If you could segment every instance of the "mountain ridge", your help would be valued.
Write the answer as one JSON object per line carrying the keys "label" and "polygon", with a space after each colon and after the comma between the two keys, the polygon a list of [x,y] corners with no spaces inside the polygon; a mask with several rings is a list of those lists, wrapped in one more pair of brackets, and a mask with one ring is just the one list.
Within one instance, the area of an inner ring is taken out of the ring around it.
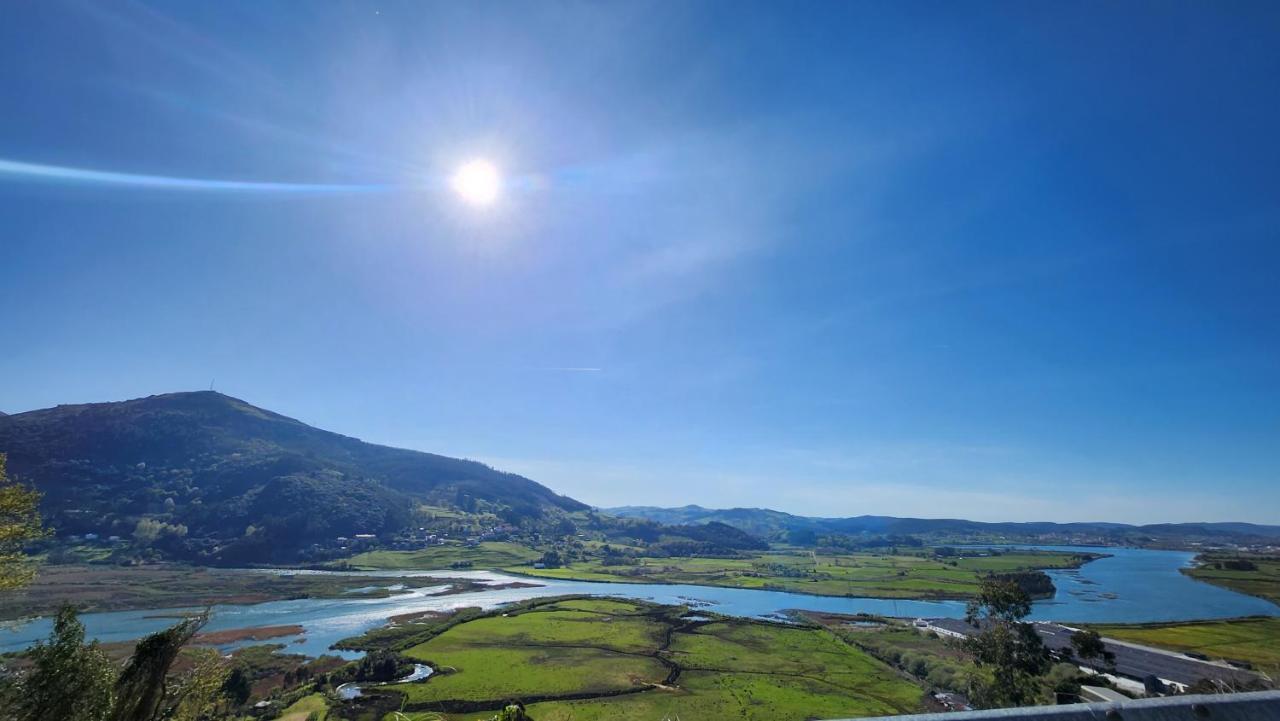
{"label": "mountain ridge", "polygon": [[374,444],[319,428],[215,391],[160,394],[118,402],[62,405],[0,417],[0,451],[8,454],[11,474],[34,485],[45,494],[43,506],[59,531],[127,534],[140,517],[156,518],[184,536],[185,555],[215,555],[265,528],[271,529],[257,545],[291,549],[341,535],[390,532],[408,525],[410,511],[418,502],[495,513],[510,522],[588,509],[586,505],[517,474],[502,472],[480,462]]}
{"label": "mountain ridge", "polygon": [[625,506],[599,509],[609,514],[625,518],[641,518],[662,523],[681,524],[720,522],[766,538],[775,537],[781,532],[845,533],[852,534],[995,533],[1017,535],[1066,534],[1112,536],[1131,534],[1145,534],[1153,536],[1190,536],[1280,539],[1280,526],[1239,522],[1215,522],[1136,524],[1108,522],[1064,522],[1033,521],[986,522],[949,518],[921,518],[868,515],[845,517],[819,517],[803,516],[765,508],[739,508],[717,509],[690,504],[681,507]]}

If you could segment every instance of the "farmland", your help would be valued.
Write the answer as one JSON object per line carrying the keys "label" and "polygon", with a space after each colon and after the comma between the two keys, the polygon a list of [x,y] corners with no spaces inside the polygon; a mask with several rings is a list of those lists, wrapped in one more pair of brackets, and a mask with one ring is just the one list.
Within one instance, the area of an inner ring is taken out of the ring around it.
{"label": "farmland", "polygon": [[427,682],[388,687],[405,694],[405,706],[414,719],[487,717],[509,700],[523,700],[535,719],[650,719],[676,715],[701,718],[792,719],[901,713],[920,709],[921,690],[869,656],[822,629],[715,617],[688,617],[682,608],[619,600],[571,599],[539,602],[460,623],[404,652],[407,657],[432,664],[438,671]]}
{"label": "farmland", "polygon": [[479,568],[495,568],[531,562],[542,554],[519,544],[505,542],[485,542],[474,546],[459,544],[447,544],[429,547],[415,551],[372,551],[356,555],[340,563],[338,567],[348,570],[396,570],[419,569],[446,569],[466,564]]}
{"label": "farmland", "polygon": [[626,565],[607,565],[607,560],[595,559],[558,568],[509,567],[505,570],[539,577],[607,582],[673,583],[787,591],[820,595],[912,599],[962,599],[974,595],[982,574],[1036,569],[1077,567],[1094,558],[1088,554],[1024,551],[992,555],[959,556],[943,559],[924,554],[898,555],[863,553],[824,554],[798,551],[779,551],[742,558],[638,558]]}

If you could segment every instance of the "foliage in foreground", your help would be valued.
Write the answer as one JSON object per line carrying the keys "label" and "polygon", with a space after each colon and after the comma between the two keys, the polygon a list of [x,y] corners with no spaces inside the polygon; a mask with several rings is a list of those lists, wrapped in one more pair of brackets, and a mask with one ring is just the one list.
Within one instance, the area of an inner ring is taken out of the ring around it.
{"label": "foliage in foreground", "polygon": [[169,673],[180,651],[208,619],[203,615],[181,621],[173,627],[151,635],[140,641],[122,670],[112,663],[96,641],[86,643],[85,629],[72,608],[64,607],[59,613],[48,641],[38,643],[26,653],[31,668],[5,677],[0,692],[0,721],[46,721],[50,719],[74,719],[78,721],[155,721],[162,718],[178,721],[197,721],[216,708],[226,689],[227,670],[215,652],[198,652],[191,670],[172,683]]}
{"label": "foliage in foreground", "polygon": [[983,631],[965,639],[965,646],[978,666],[990,672],[990,680],[976,676],[970,690],[970,699],[980,708],[995,708],[1036,704],[1040,699],[1041,685],[1039,679],[1049,671],[1051,662],[1048,652],[1034,626],[1022,621],[1031,611],[1031,599],[1015,581],[990,576],[982,582],[978,598],[970,602],[967,609],[966,620]]}
{"label": "foliage in foreground", "polygon": [[45,535],[42,529],[38,506],[40,495],[36,490],[12,481],[6,474],[7,455],[0,453],[0,590],[14,589],[26,585],[34,575],[34,566],[24,552],[25,545]]}

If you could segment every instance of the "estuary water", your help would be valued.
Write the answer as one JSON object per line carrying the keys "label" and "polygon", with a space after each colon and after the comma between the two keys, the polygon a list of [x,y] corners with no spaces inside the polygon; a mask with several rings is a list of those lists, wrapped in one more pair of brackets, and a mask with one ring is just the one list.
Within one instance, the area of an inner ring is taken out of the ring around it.
{"label": "estuary water", "polygon": [[[903,616],[962,617],[966,606],[960,601],[915,601],[833,597],[771,591],[670,584],[599,583],[520,578],[499,573],[478,571],[384,571],[347,574],[387,578],[389,587],[402,577],[466,578],[493,586],[519,581],[543,584],[527,588],[486,588],[466,593],[436,595],[448,590],[448,584],[412,589],[383,599],[354,594],[334,599],[304,599],[215,606],[206,631],[295,624],[305,628],[301,635],[270,640],[285,644],[287,652],[316,656],[328,653],[354,659],[362,654],[329,650],[336,641],[385,624],[391,615],[474,606],[488,608],[536,597],[571,594],[629,597],[708,609],[722,614],[751,617],[771,617],[790,609]],[[1196,581],[1178,571],[1192,562],[1193,553],[1141,549],[1040,546],[1018,546],[1054,550],[1087,551],[1111,554],[1076,570],[1048,571],[1059,590],[1054,598],[1034,603],[1032,619],[1089,622],[1145,622],[1280,614],[1280,607],[1267,601]],[[89,636],[107,642],[135,639],[173,624],[174,617],[200,609],[176,609],[95,613],[82,615]],[[0,631],[0,652],[19,650],[48,635],[52,620],[42,617],[11,631]],[[245,573],[322,573],[343,575],[344,572],[249,570]]]}

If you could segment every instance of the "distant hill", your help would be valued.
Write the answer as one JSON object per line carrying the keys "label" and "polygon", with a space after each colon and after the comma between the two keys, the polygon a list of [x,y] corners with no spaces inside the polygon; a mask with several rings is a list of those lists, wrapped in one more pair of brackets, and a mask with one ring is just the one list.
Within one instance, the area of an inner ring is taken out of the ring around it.
{"label": "distant hill", "polygon": [[840,534],[873,536],[906,535],[1000,536],[1021,539],[1049,536],[1085,540],[1091,537],[1099,540],[1169,542],[1215,539],[1243,542],[1254,540],[1266,541],[1280,539],[1280,526],[1243,523],[1192,523],[1137,525],[1102,522],[1063,523],[1043,522],[1011,522],[993,523],[954,519],[930,519],[867,515],[843,518],[806,517],[768,509],[750,508],[712,509],[694,505],[672,508],[629,506],[601,510],[618,517],[645,519],[666,524],[724,523],[761,538],[805,542],[820,534]]}
{"label": "distant hill", "polygon": [[502,472],[477,462],[372,444],[317,428],[213,391],[167,394],[120,402],[61,406],[0,417],[0,452],[8,453],[10,473],[37,486],[44,494],[45,512],[61,532],[110,532],[128,536],[139,517],[150,516],[167,525],[158,530],[175,546],[185,545],[185,552],[215,560],[255,559],[261,552],[278,561],[306,544],[343,535],[388,532],[407,525],[415,502],[494,512],[512,522],[588,509],[585,505],[519,475]]}

